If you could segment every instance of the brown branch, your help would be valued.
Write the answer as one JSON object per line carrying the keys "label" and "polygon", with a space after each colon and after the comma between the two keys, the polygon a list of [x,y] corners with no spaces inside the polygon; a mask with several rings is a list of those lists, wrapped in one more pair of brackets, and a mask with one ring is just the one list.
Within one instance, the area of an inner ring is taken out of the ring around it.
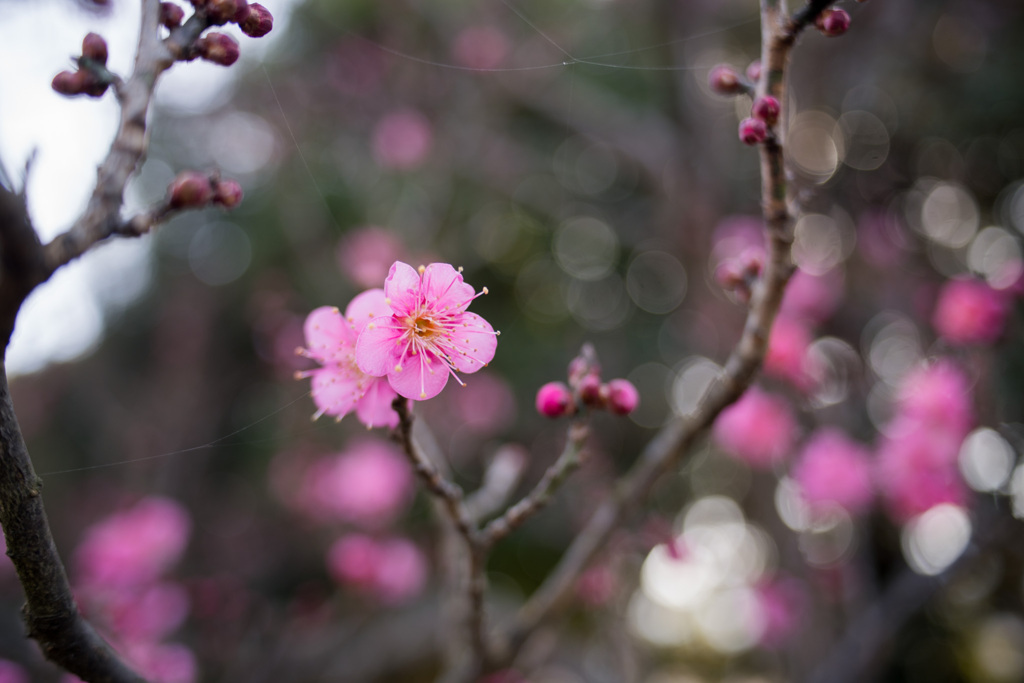
{"label": "brown branch", "polygon": [[99,167],[96,186],[85,211],[67,231],[54,238],[44,249],[47,276],[84,253],[98,243],[116,235],[135,236],[148,231],[156,221],[145,225],[145,231],[125,232],[120,229],[125,225],[120,216],[125,187],[144,157],[147,147],[146,121],[156,83],[160,75],[187,51],[209,25],[204,14],[196,13],[164,41],[159,36],[159,1],[144,0],[139,46],[132,77],[117,86],[116,91],[121,107],[121,117],[117,133],[107,156]]}
{"label": "brown branch", "polygon": [[407,399],[398,396],[392,405],[400,417],[396,435],[411,464],[426,488],[439,502],[446,515],[446,521],[453,525],[462,539],[467,563],[465,577],[467,603],[466,626],[470,649],[463,661],[453,671],[479,670],[490,658],[490,651],[485,632],[484,606],[486,551],[477,523],[467,507],[463,490],[455,483],[447,479],[423,452],[413,436],[413,416]]}
{"label": "brown branch", "polygon": [[497,518],[488,523],[481,532],[483,543],[489,546],[502,539],[547,505],[556,491],[573,471],[581,465],[580,454],[589,433],[588,427],[582,418],[577,418],[570,424],[565,447],[555,462],[548,468],[532,490],[523,498]]}
{"label": "brown branch", "polygon": [[[790,233],[790,216],[787,205],[782,141],[774,135],[761,149],[762,197],[768,255],[763,276],[754,293],[742,335],[727,360],[721,377],[711,389],[697,413],[688,419],[678,419],[665,426],[647,446],[634,466],[620,481],[614,492],[598,509],[570,546],[556,567],[520,611],[501,645],[503,661],[511,659],[537,627],[567,601],[579,576],[600,551],[628,512],[642,502],[658,479],[682,459],[724,408],[737,400],[750,385],[763,360],[771,327],[780,306],[785,287],[793,270],[789,250],[792,240]],[[787,30],[785,3],[780,0],[762,0],[762,63],[764,68],[758,92],[768,92],[785,104],[784,77],[795,34]]]}

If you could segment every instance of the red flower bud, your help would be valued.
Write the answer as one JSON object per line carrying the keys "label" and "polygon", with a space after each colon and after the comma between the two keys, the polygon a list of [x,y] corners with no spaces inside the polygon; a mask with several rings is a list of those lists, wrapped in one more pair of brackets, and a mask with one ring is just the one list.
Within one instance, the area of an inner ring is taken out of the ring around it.
{"label": "red flower bud", "polygon": [[781,109],[779,101],[776,98],[769,95],[765,95],[757,98],[753,103],[752,112],[754,117],[763,121],[769,126],[774,125],[778,120]]}
{"label": "red flower bud", "polygon": [[108,57],[108,50],[106,41],[100,35],[90,32],[84,37],[82,45],[82,55],[83,57],[94,61],[102,65],[106,64]]}
{"label": "red flower bud", "polygon": [[273,26],[273,18],[270,12],[262,4],[254,3],[247,6],[248,12],[245,12],[243,18],[235,18],[243,33],[251,37],[256,38],[262,37],[271,31]]}
{"label": "red flower bud", "polygon": [[536,408],[541,415],[552,418],[556,418],[572,414],[575,408],[569,388],[563,382],[550,382],[539,389],[536,398]]}
{"label": "red flower bud", "polygon": [[162,25],[169,29],[174,29],[181,25],[184,19],[184,10],[179,6],[171,2],[161,2],[160,9],[160,21]]}
{"label": "red flower bud", "polygon": [[240,51],[237,41],[227,34],[212,32],[197,41],[195,45],[198,56],[208,61],[225,66],[229,66],[236,62],[239,57]]}
{"label": "red flower bud", "polygon": [[739,125],[739,136],[742,142],[748,145],[755,145],[764,141],[767,137],[767,126],[763,120],[752,118],[744,118]]}
{"label": "red flower bud", "polygon": [[200,208],[210,203],[214,195],[212,186],[207,175],[194,171],[184,171],[177,176],[169,187],[169,203],[172,208]]}
{"label": "red flower bud", "polygon": [[585,376],[579,382],[578,387],[580,398],[584,405],[592,407],[603,407],[605,398],[601,391],[602,387],[600,379],[598,375],[593,373]]}
{"label": "red flower bud", "polygon": [[214,189],[214,194],[213,201],[229,209],[233,208],[239,205],[243,197],[243,192],[239,182],[232,180],[222,180],[217,183]]}
{"label": "red flower bud", "polygon": [[235,20],[236,15],[244,11],[247,4],[246,0],[206,0],[207,17],[210,23],[214,25],[221,25]]}
{"label": "red flower bud", "polygon": [[845,10],[839,9],[826,9],[818,18],[815,23],[820,32],[826,36],[832,37],[844,34],[849,28],[851,21],[849,14]]}
{"label": "red flower bud", "polygon": [[737,94],[743,91],[743,86],[739,80],[739,76],[732,66],[721,64],[714,67],[709,71],[708,78],[708,82],[709,86],[714,92],[725,95],[732,94]]}
{"label": "red flower bud", "polygon": [[52,89],[58,93],[67,96],[72,96],[84,93],[84,85],[82,72],[78,71],[73,72],[69,71],[62,71],[53,78],[51,85]]}
{"label": "red flower bud", "polygon": [[760,79],[762,70],[761,61],[759,60],[753,60],[748,66],[746,70],[747,79],[756,84]]}
{"label": "red flower bud", "polygon": [[639,393],[633,384],[627,380],[623,379],[613,379],[607,384],[608,407],[611,412],[620,415],[626,415],[634,411],[637,407],[639,403]]}

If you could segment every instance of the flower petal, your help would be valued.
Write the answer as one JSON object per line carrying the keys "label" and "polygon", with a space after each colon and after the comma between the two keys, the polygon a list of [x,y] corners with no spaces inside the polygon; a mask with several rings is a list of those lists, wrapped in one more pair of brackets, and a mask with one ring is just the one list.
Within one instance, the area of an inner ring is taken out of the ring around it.
{"label": "flower petal", "polygon": [[358,420],[369,428],[384,426],[391,428],[398,426],[399,417],[392,407],[393,400],[398,396],[385,378],[379,378],[371,381],[365,393],[356,406]]}
{"label": "flower petal", "polygon": [[447,383],[450,371],[446,363],[431,353],[426,352],[411,356],[407,356],[400,370],[393,366],[388,373],[388,380],[391,386],[399,395],[415,400],[424,400],[437,396]]}
{"label": "flower petal", "polygon": [[326,414],[340,419],[355,408],[363,393],[359,375],[351,369],[344,366],[329,366],[324,368],[313,371],[311,384],[312,388],[312,397],[320,414]]}
{"label": "flower petal", "polygon": [[480,316],[474,313],[466,312],[460,316],[460,326],[454,332],[450,342],[453,349],[451,360],[456,369],[461,372],[470,373],[476,372],[488,364],[494,357],[497,344],[497,336],[491,325]]}
{"label": "flower petal", "polygon": [[474,288],[463,281],[462,275],[449,264],[439,263],[431,263],[425,270],[422,276],[422,291],[426,299],[434,310],[443,310],[458,311],[465,310],[475,293]]}
{"label": "flower petal", "polygon": [[387,375],[398,362],[398,346],[403,330],[396,325],[392,317],[388,317],[367,324],[359,335],[355,347],[355,357],[357,365],[362,372],[368,375],[379,377]]}
{"label": "flower petal", "polygon": [[352,350],[356,337],[351,326],[342,316],[339,310],[334,307],[324,306],[314,310],[308,315],[304,324],[304,329],[309,355],[322,363],[342,362]]}
{"label": "flower petal", "polygon": [[386,296],[383,289],[378,288],[368,290],[358,295],[350,302],[345,311],[345,318],[352,325],[356,335],[362,332],[367,323],[376,318],[384,318],[390,316],[392,312],[386,301]]}
{"label": "flower petal", "polygon": [[385,282],[385,291],[388,302],[394,314],[399,318],[415,311],[420,301],[420,277],[418,272],[408,264],[397,260],[391,267],[389,274]]}

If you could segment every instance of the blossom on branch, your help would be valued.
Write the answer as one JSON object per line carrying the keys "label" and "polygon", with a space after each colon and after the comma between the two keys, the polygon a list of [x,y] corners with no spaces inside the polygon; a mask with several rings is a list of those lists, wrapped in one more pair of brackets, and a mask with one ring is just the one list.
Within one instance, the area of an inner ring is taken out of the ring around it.
{"label": "blossom on branch", "polygon": [[304,323],[307,348],[299,348],[297,352],[320,363],[323,367],[309,371],[296,373],[297,378],[312,377],[312,396],[318,409],[314,419],[326,414],[339,420],[350,412],[355,411],[358,419],[369,428],[381,426],[393,427],[398,424],[398,416],[390,406],[396,395],[386,381],[365,374],[356,363],[356,343],[360,333],[374,317],[390,316],[383,289],[373,289],[356,296],[346,308],[344,315],[335,307],[321,307],[311,312]]}
{"label": "blossom on branch", "polygon": [[356,341],[355,359],[361,371],[369,376],[386,377],[392,389],[402,396],[416,400],[428,399],[440,393],[451,375],[463,385],[457,373],[473,373],[486,366],[494,356],[498,333],[479,315],[467,311],[470,302],[478,296],[473,287],[465,283],[460,272],[448,264],[435,263],[417,270],[400,261],[392,265],[384,289],[389,315],[368,322]]}

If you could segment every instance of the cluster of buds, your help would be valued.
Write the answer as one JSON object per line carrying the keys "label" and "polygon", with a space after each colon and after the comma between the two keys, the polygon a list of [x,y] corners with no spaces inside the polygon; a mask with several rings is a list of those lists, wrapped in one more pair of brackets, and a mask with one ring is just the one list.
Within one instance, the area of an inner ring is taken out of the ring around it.
{"label": "cluster of buds", "polygon": [[570,364],[568,374],[568,385],[562,382],[551,382],[544,385],[539,389],[536,398],[536,407],[539,413],[547,417],[554,418],[572,415],[585,408],[607,410],[618,415],[626,415],[635,410],[639,403],[639,393],[633,384],[625,379],[613,379],[604,384],[600,377],[600,370],[593,347],[587,344]]}
{"label": "cluster of buds", "polygon": [[273,25],[273,17],[266,7],[257,3],[249,3],[245,0],[190,0],[197,12],[202,12],[208,22],[212,25],[223,25],[229,23],[236,23],[245,34],[254,38],[259,38],[269,33]]}
{"label": "cluster of buds", "polygon": [[195,171],[182,171],[174,180],[168,188],[168,205],[173,209],[202,208],[212,204],[216,204],[229,209],[236,207],[241,201],[243,194],[240,184],[233,180],[223,180],[214,174],[206,174]]}
{"label": "cluster of buds", "polygon": [[55,76],[52,82],[52,89],[65,96],[86,95],[92,97],[99,97],[103,95],[113,80],[113,76],[106,68],[108,53],[106,41],[96,33],[88,33],[83,40],[81,57],[77,59],[78,68],[74,71],[62,71]]}
{"label": "cluster of buds", "polygon": [[781,111],[781,106],[778,100],[770,95],[762,95],[755,99],[752,106],[751,116],[742,120],[739,125],[739,136],[742,142],[748,145],[756,145],[766,140],[770,130],[778,122]]}
{"label": "cluster of buds", "polygon": [[765,255],[763,250],[759,247],[752,247],[745,250],[737,256],[725,259],[717,267],[715,273],[715,279],[721,287],[732,294],[736,299],[744,303],[749,302],[755,284],[763,271]]}

